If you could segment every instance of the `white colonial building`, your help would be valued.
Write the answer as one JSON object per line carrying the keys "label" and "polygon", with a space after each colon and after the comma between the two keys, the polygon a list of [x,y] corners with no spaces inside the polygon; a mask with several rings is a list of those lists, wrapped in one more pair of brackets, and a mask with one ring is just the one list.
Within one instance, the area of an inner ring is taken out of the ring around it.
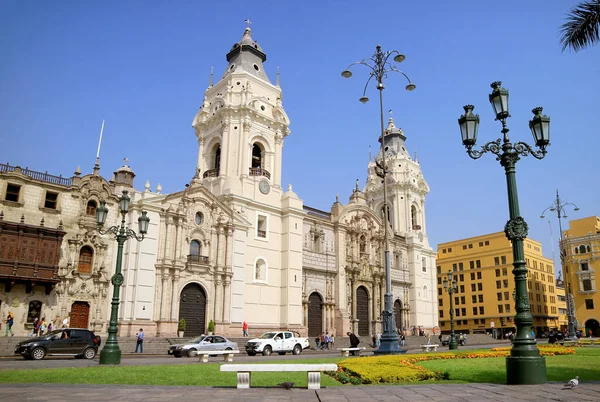
{"label": "white colonial building", "polygon": [[[198,147],[195,177],[180,191],[169,194],[150,191],[148,182],[142,192],[133,188],[134,173],[126,162],[108,182],[100,176],[98,164],[91,175],[60,179],[6,165],[0,165],[1,224],[16,225],[11,237],[0,231],[0,279],[6,286],[0,288],[0,314],[16,313],[15,330],[27,331],[25,324],[38,315],[62,319],[70,314],[71,320],[102,333],[107,330],[112,292],[110,279],[115,270],[116,241],[97,232],[93,215],[100,200],[107,200],[110,225],[119,224],[118,198],[123,190],[128,190],[132,202],[125,221],[134,229],[142,209],[150,216],[150,230],[142,242],[131,240],[125,243],[122,268],[125,281],[121,289],[119,317],[120,336],[129,336],[142,326],[148,335],[174,336],[179,319],[186,319],[186,336],[206,333],[209,320],[215,321],[215,332],[239,337],[244,320],[253,332],[271,329],[292,329],[313,336],[327,330],[341,335],[351,330],[363,336],[381,332],[385,289],[384,230],[388,230],[395,320],[398,328],[437,326],[435,254],[428,242],[425,219],[425,197],[429,190],[417,161],[405,150],[404,135],[391,119],[383,139],[388,168],[387,182],[389,222],[384,225],[382,184],[375,172],[375,162],[370,162],[365,189],[355,188],[347,205],[336,199],[329,212],[307,207],[290,186],[281,186],[282,148],[291,124],[283,107],[279,76],[274,85],[264,72],[265,54],[247,27],[240,42],[235,43],[227,55],[228,65],[221,79],[207,88],[202,105],[193,121]],[[36,256],[16,261],[3,252],[3,244],[19,242],[19,224],[32,226],[31,231],[54,228],[54,247],[61,247],[49,279],[41,284],[27,267],[37,265]]]}

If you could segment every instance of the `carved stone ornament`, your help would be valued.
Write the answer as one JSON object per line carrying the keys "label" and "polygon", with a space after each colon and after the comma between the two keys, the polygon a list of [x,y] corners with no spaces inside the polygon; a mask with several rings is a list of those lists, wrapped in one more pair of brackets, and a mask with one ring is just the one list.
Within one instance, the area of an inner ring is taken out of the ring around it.
{"label": "carved stone ornament", "polygon": [[504,232],[507,238],[512,241],[517,240],[523,240],[527,237],[528,231],[528,225],[522,217],[519,216],[510,220],[506,223]]}
{"label": "carved stone ornament", "polygon": [[122,274],[120,273],[118,273],[112,276],[111,283],[114,285],[112,286],[120,287],[124,282],[124,278]]}

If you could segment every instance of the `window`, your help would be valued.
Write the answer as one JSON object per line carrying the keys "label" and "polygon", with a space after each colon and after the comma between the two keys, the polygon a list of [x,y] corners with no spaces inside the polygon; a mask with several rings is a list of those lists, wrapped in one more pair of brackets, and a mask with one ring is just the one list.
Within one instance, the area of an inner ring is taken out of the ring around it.
{"label": "window", "polygon": [[437,277],[437,284],[440,285],[442,284],[442,279],[441,277]]}
{"label": "window", "polygon": [[593,310],[594,308],[594,303],[593,299],[585,299],[585,305],[587,310]]}
{"label": "window", "polygon": [[479,291],[482,291],[483,289],[482,283],[478,283],[477,286]]}
{"label": "window", "polygon": [[509,281],[505,279],[504,281],[503,279],[503,287],[506,288],[509,286]]}
{"label": "window", "polygon": [[190,255],[195,256],[200,256],[201,254],[201,243],[197,240],[192,240],[190,243]]}
{"label": "window", "polygon": [[460,282],[464,282],[464,274],[460,274],[459,276],[459,280]]}
{"label": "window", "polygon": [[444,312],[443,310],[439,310],[439,317],[442,318],[444,317]]}
{"label": "window", "polygon": [[482,279],[482,274],[481,272],[477,272],[477,279],[480,280]]}
{"label": "window", "polygon": [[437,269],[437,273],[438,275],[441,274],[441,266],[437,266],[436,269]]}
{"label": "window", "polygon": [[461,304],[466,304],[465,296],[461,296]]}
{"label": "window", "polygon": [[460,310],[461,309],[457,308],[455,310],[455,316],[459,317],[460,315]]}
{"label": "window", "polygon": [[487,246],[490,244],[489,241],[486,240],[484,243],[486,247]]}
{"label": "window", "polygon": [[478,295],[478,299],[481,304],[482,302],[483,304],[484,300],[483,294],[479,294],[481,295]]}
{"label": "window", "polygon": [[505,304],[505,309],[506,313],[510,313],[511,312],[510,305],[511,304]]}
{"label": "window", "polygon": [[469,261],[470,269],[474,269],[475,265],[474,266],[474,261]]}
{"label": "window", "polygon": [[494,257],[494,265],[500,265],[500,261],[499,257]]}
{"label": "window", "polygon": [[470,249],[474,248],[473,247],[473,244],[469,244],[468,247]]}
{"label": "window", "polygon": [[454,299],[454,303],[455,305],[459,305],[460,304],[459,301],[459,297],[455,297]]}
{"label": "window", "polygon": [[579,252],[582,253],[586,253],[586,249],[585,245],[580,245],[579,248]]}
{"label": "window", "polygon": [[473,307],[472,310],[473,308],[473,315],[477,315],[477,310],[478,312],[477,307]]}
{"label": "window", "polygon": [[496,277],[500,277],[501,272],[500,269],[496,269],[495,271]]}
{"label": "window", "polygon": [[440,298],[438,301],[438,304],[441,308],[443,305],[443,299]]}
{"label": "window", "polygon": [[496,287],[497,289],[501,289],[502,288],[501,283],[501,281],[499,280],[497,281],[496,282]]}
{"label": "window", "polygon": [[476,263],[476,268],[481,268],[481,260],[477,260],[475,261]]}
{"label": "window", "polygon": [[265,215],[257,214],[256,235],[257,238],[268,239],[268,217]]}
{"label": "window", "polygon": [[438,288],[438,295],[441,296],[442,294],[442,288]]}
{"label": "window", "polygon": [[474,283],[472,284],[471,285],[471,289],[472,291],[476,291],[476,284]]}
{"label": "window", "polygon": [[581,265],[581,271],[588,271],[589,269],[588,263],[586,262],[582,262]]}
{"label": "window", "polygon": [[86,207],[86,215],[91,216],[96,216],[96,212],[97,206],[96,202],[93,200],[89,200]]}
{"label": "window", "polygon": [[426,259],[424,258],[422,258],[422,270],[423,272],[427,272],[426,261]]}
{"label": "window", "polygon": [[479,315],[484,315],[484,308],[485,307],[481,306],[479,308]]}
{"label": "window", "polygon": [[366,253],[366,237],[363,235],[361,235],[359,242],[359,250],[361,254]]}
{"label": "window", "polygon": [[449,253],[452,252],[452,248],[448,248],[448,251]]}
{"label": "window", "polygon": [[504,300],[509,300],[509,292],[504,292]]}
{"label": "window", "polygon": [[204,217],[202,212],[197,212],[195,215],[195,221],[196,225],[201,225],[204,221]]}
{"label": "window", "polygon": [[460,293],[464,293],[465,291],[464,285],[460,285],[459,290],[460,288]]}
{"label": "window", "polygon": [[472,303],[476,303],[477,301],[477,297],[476,295],[472,295]]}
{"label": "window", "polygon": [[216,148],[215,152],[214,169],[216,171],[216,175],[218,176],[220,172],[221,152],[221,148],[219,144]]}
{"label": "window", "polygon": [[499,292],[497,294],[497,299],[498,301],[502,301],[502,294],[503,293]]}
{"label": "window", "polygon": [[466,316],[467,315],[466,310],[466,308],[461,308],[461,310],[462,316]]}
{"label": "window", "polygon": [[501,264],[504,265],[507,263],[506,256],[501,256]]}
{"label": "window", "polygon": [[503,313],[503,305],[498,305],[498,311],[499,313]]}
{"label": "window", "polygon": [[457,265],[459,265],[459,271],[463,271],[463,263],[461,262]]}
{"label": "window", "polygon": [[583,285],[583,290],[586,291],[591,291],[592,289],[592,281],[589,279],[585,279],[582,281]]}
{"label": "window", "polygon": [[507,268],[502,268],[502,276],[506,276],[508,275]]}
{"label": "window", "polygon": [[79,273],[92,274],[93,252],[92,248],[88,246],[85,246],[81,248],[79,255],[79,261],[77,269]]}
{"label": "window", "polygon": [[467,245],[463,245],[463,250],[466,250],[467,249]]}
{"label": "window", "polygon": [[56,209],[57,205],[58,193],[47,191],[46,192],[44,204],[44,208],[52,209]]}
{"label": "window", "polygon": [[42,317],[40,317],[42,306],[42,302],[37,300],[29,301],[27,320],[28,323],[33,323],[34,318],[36,318],[40,319]]}
{"label": "window", "polygon": [[21,186],[8,183],[5,196],[5,200],[7,201],[18,202],[19,200],[19,195]]}
{"label": "window", "polygon": [[262,155],[263,153],[261,148],[259,144],[255,143],[253,146],[252,151],[252,156],[251,167],[253,168],[260,169],[263,165]]}
{"label": "window", "polygon": [[481,247],[485,244],[483,242],[479,242],[479,247]]}
{"label": "window", "polygon": [[475,280],[475,274],[473,271],[471,274],[471,280]]}
{"label": "window", "polygon": [[457,269],[457,264],[455,263],[451,266],[453,267],[453,271],[455,271],[456,273]]}

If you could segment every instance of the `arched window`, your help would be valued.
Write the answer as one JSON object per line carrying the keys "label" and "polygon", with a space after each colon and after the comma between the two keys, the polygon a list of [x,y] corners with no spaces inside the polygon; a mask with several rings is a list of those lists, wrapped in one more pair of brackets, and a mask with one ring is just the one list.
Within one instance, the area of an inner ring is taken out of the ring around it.
{"label": "arched window", "polygon": [[429,291],[427,286],[425,284],[422,289],[423,293],[423,300],[429,300]]}
{"label": "arched window", "polygon": [[80,249],[78,268],[78,272],[81,273],[91,274],[92,272],[93,255],[94,253],[91,247],[85,246]]}
{"label": "arched window", "polygon": [[96,214],[97,203],[93,200],[89,200],[87,204],[86,211],[86,215],[93,216],[97,215]]}
{"label": "arched window", "polygon": [[42,302],[37,300],[29,301],[27,320],[28,323],[32,323],[35,317],[36,318],[40,319],[41,310],[42,306]]}
{"label": "arched window", "polygon": [[262,153],[263,153],[261,148],[259,144],[255,143],[252,148],[252,156],[251,167],[254,168],[259,168],[259,169],[263,166]]}
{"label": "arched window", "polygon": [[197,240],[192,240],[190,243],[190,255],[195,256],[200,256],[201,254],[201,243]]}
{"label": "arched window", "polygon": [[576,255],[577,254],[579,253],[579,250],[576,246],[574,250]]}
{"label": "arched window", "polygon": [[411,206],[411,220],[412,228],[415,229],[419,228],[420,230],[420,227],[418,227],[418,223],[417,210],[415,206]]}
{"label": "arched window", "polygon": [[366,239],[364,235],[361,235],[360,239],[360,243],[359,248],[361,254],[364,253],[366,253]]}
{"label": "arched window", "polygon": [[221,147],[219,146],[221,145],[217,146],[215,153],[215,160],[214,169],[218,172],[216,173],[220,173],[221,152]]}
{"label": "arched window", "polygon": [[266,282],[267,278],[267,266],[265,260],[261,258],[260,258],[256,260],[254,267],[254,277],[256,281],[261,281]]}
{"label": "arched window", "polygon": [[586,253],[586,249],[585,245],[580,245],[579,248],[579,252],[582,253]]}

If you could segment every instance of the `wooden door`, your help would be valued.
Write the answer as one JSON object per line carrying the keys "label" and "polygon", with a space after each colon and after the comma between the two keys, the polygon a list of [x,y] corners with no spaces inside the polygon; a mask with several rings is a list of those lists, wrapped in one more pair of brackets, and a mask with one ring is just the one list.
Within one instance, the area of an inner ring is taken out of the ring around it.
{"label": "wooden door", "polygon": [[186,328],[184,334],[185,337],[194,337],[202,334],[206,334],[206,311],[207,299],[206,294],[203,289],[199,284],[192,283],[185,286],[182,291],[180,298],[179,319],[184,318],[186,322]]}
{"label": "wooden door", "polygon": [[358,336],[368,336],[370,333],[369,301],[368,292],[364,286],[360,286],[356,291],[356,311],[357,319],[359,320],[358,325]]}
{"label": "wooden door", "polygon": [[[89,312],[90,307],[87,302],[76,301],[72,304],[71,308],[69,326],[71,328],[88,328]],[[62,323],[59,324],[62,326]]]}
{"label": "wooden door", "polygon": [[323,324],[322,300],[321,296],[317,292],[313,292],[309,297],[308,316],[308,336],[313,337],[320,336],[323,331],[322,322]]}
{"label": "wooden door", "polygon": [[396,329],[401,329],[403,328],[402,319],[402,303],[398,300],[396,300],[394,304],[394,309],[395,325]]}

